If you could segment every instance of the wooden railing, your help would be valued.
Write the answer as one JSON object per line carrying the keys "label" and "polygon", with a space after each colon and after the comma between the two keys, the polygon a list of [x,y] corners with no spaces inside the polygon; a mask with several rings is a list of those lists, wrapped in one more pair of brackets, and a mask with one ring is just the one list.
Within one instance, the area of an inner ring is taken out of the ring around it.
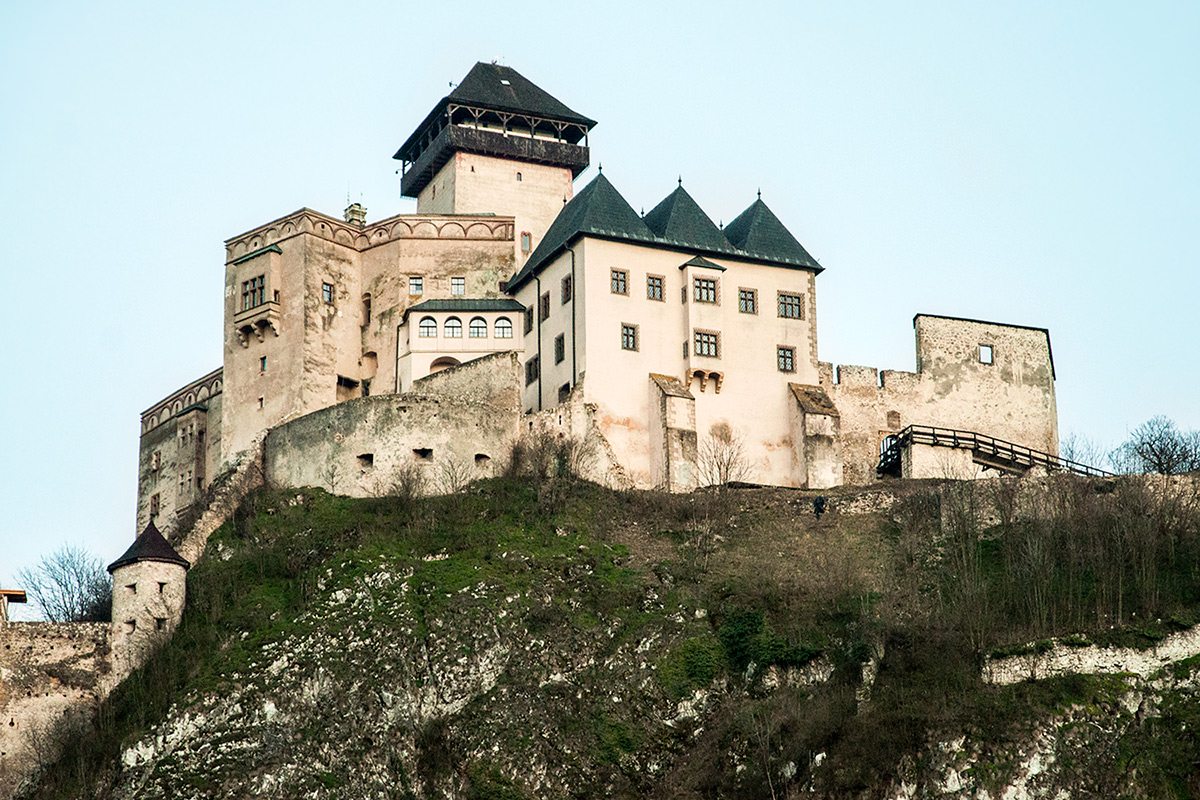
{"label": "wooden railing", "polygon": [[882,442],[877,474],[899,476],[901,471],[901,455],[904,448],[916,444],[968,449],[977,457],[993,461],[998,468],[1008,467],[1023,470],[1039,465],[1050,471],[1062,471],[1094,477],[1108,477],[1113,473],[1045,452],[972,431],[937,427],[912,425],[893,435],[886,437]]}

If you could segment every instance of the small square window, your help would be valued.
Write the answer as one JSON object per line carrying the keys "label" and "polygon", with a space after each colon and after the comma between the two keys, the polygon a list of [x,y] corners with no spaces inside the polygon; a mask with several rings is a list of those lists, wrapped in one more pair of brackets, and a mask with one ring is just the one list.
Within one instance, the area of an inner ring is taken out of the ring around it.
{"label": "small square window", "polygon": [[409,276],[409,295],[423,295],[423,276]]}
{"label": "small square window", "polygon": [[719,357],[719,333],[708,331],[695,331],[694,336],[694,349],[695,355],[715,358]]}
{"label": "small square window", "polygon": [[454,276],[450,278],[450,284],[451,294],[455,296],[461,296],[465,295],[465,277],[461,276]]}
{"label": "small square window", "polygon": [[740,313],[757,314],[757,292],[755,289],[743,288],[739,288],[738,296]]}
{"label": "small square window", "polygon": [[693,283],[694,291],[694,298],[695,302],[712,303],[717,303],[718,291],[717,280],[708,278],[695,278]]}
{"label": "small square window", "polygon": [[638,326],[626,323],[622,323],[621,328],[621,346],[623,350],[638,351]]}
{"label": "small square window", "polygon": [[664,301],[664,277],[651,275],[647,277],[647,298],[651,300],[660,301]]}
{"label": "small square window", "polygon": [[328,282],[322,284],[322,293],[323,301],[327,304],[332,304],[334,301],[334,286]]}
{"label": "small square window", "polygon": [[628,271],[624,270],[613,269],[611,272],[611,292],[615,294],[628,295]]}
{"label": "small square window", "polygon": [[556,364],[564,362],[565,357],[565,334],[560,334],[555,337],[554,344],[555,362]]}
{"label": "small square window", "polygon": [[782,372],[789,373],[795,372],[795,348],[784,346],[777,346],[777,362],[778,370]]}
{"label": "small square window", "polygon": [[992,345],[984,344],[980,344],[978,348],[978,357],[981,364],[990,365],[994,364],[994,349]]}
{"label": "small square window", "polygon": [[561,302],[565,304],[571,301],[573,296],[573,284],[571,275],[567,275],[562,278],[561,285]]}

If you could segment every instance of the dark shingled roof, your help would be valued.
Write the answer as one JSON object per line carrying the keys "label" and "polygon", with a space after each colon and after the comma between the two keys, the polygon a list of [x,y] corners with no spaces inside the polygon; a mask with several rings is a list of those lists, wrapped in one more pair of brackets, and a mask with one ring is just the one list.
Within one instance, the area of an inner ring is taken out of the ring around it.
{"label": "dark shingled roof", "polygon": [[701,247],[715,251],[734,253],[733,247],[718,228],[699,206],[681,184],[642,219],[656,236],[663,240],[677,242],[686,247]]}
{"label": "dark shingled roof", "polygon": [[191,565],[187,560],[181,557],[178,553],[166,540],[151,521],[124,554],[106,568],[111,573],[123,566],[143,561],[154,561],[177,564],[189,569]]}
{"label": "dark shingled roof", "polygon": [[526,113],[558,120],[577,123],[590,127],[596,125],[595,121],[577,113],[510,67],[490,63],[478,62],[446,98],[452,102],[509,112]]}
{"label": "dark shingled roof", "polygon": [[708,255],[741,259],[785,267],[823,271],[822,267],[804,249],[760,199],[727,226],[719,241],[714,241],[705,225],[712,226],[711,221],[680,186],[643,219],[639,216],[605,177],[600,174],[567,203],[524,265],[508,283],[506,289],[510,293],[518,289],[578,236],[586,235]]}
{"label": "dark shingled roof", "polygon": [[695,256],[679,266],[681,270],[689,266],[712,269],[720,271],[726,271],[726,267],[717,264],[701,256]]}
{"label": "dark shingled roof", "polygon": [[447,311],[524,311],[524,306],[515,300],[507,298],[452,298],[448,299],[430,299],[411,306],[407,309],[406,314],[418,311],[434,312]]}
{"label": "dark shingled roof", "polygon": [[821,270],[820,266],[771,211],[763,201],[759,198],[724,228],[725,237],[737,248],[745,253],[766,260],[798,264]]}

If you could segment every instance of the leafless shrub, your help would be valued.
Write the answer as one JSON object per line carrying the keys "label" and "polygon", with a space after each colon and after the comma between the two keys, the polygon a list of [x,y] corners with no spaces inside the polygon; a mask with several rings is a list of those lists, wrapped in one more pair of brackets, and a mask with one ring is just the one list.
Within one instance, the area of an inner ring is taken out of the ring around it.
{"label": "leafless shrub", "polygon": [[474,470],[466,462],[449,458],[444,458],[437,464],[437,488],[447,494],[453,494],[461,491],[475,478]]}
{"label": "leafless shrub", "polygon": [[111,616],[111,581],[100,558],[79,547],[68,544],[41,559],[35,567],[19,570],[17,579],[33,598],[46,620],[57,622],[110,621]]}
{"label": "leafless shrub", "polygon": [[1111,465],[1109,454],[1101,445],[1087,437],[1073,432],[1060,441],[1059,453],[1062,458],[1086,465],[1103,469],[1108,469]]}
{"label": "leafless shrub", "polygon": [[700,485],[723,488],[732,483],[746,480],[751,472],[742,439],[724,421],[713,425],[708,436],[701,442],[697,456],[697,466]]}
{"label": "leafless shrub", "polygon": [[588,473],[595,457],[592,444],[578,438],[539,429],[525,435],[514,444],[508,468],[508,475],[532,476],[536,479],[554,479],[558,478],[577,479]]}
{"label": "leafless shrub", "polygon": [[1111,459],[1120,472],[1179,474],[1200,470],[1200,431],[1180,431],[1172,420],[1161,415],[1148,420],[1133,431],[1128,440],[1111,453]]}
{"label": "leafless shrub", "polygon": [[387,496],[398,498],[406,502],[410,502],[422,496],[426,491],[428,480],[425,469],[419,464],[415,462],[405,462],[395,468],[391,474],[385,479],[380,493]]}

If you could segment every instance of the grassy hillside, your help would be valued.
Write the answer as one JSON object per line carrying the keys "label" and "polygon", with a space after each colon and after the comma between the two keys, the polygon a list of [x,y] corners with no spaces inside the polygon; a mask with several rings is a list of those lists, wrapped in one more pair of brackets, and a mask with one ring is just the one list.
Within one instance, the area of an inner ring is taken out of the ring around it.
{"label": "grassy hillside", "polygon": [[111,698],[88,736],[72,743],[33,797],[391,797],[404,798],[880,796],[901,781],[934,787],[943,741],[967,755],[969,786],[995,790],[1009,783],[1031,749],[1050,747],[1056,767],[1038,780],[1101,796],[1198,797],[1200,703],[1194,696],[1193,664],[1178,665],[1148,712],[1128,698],[1147,689],[1121,676],[1078,676],[1004,688],[983,685],[978,670],[984,653],[1026,649],[1055,634],[1146,646],[1200,614],[1200,517],[1193,492],[1150,493],[1138,482],[1055,481],[1047,490],[1018,497],[1013,484],[903,485],[889,493],[834,491],[831,512],[816,520],[811,493],[748,489],[680,496],[612,492],[572,481],[495,479],[446,498],[351,500],[313,490],[257,493],[212,538],[206,558],[189,574],[187,614],[174,640]]}

